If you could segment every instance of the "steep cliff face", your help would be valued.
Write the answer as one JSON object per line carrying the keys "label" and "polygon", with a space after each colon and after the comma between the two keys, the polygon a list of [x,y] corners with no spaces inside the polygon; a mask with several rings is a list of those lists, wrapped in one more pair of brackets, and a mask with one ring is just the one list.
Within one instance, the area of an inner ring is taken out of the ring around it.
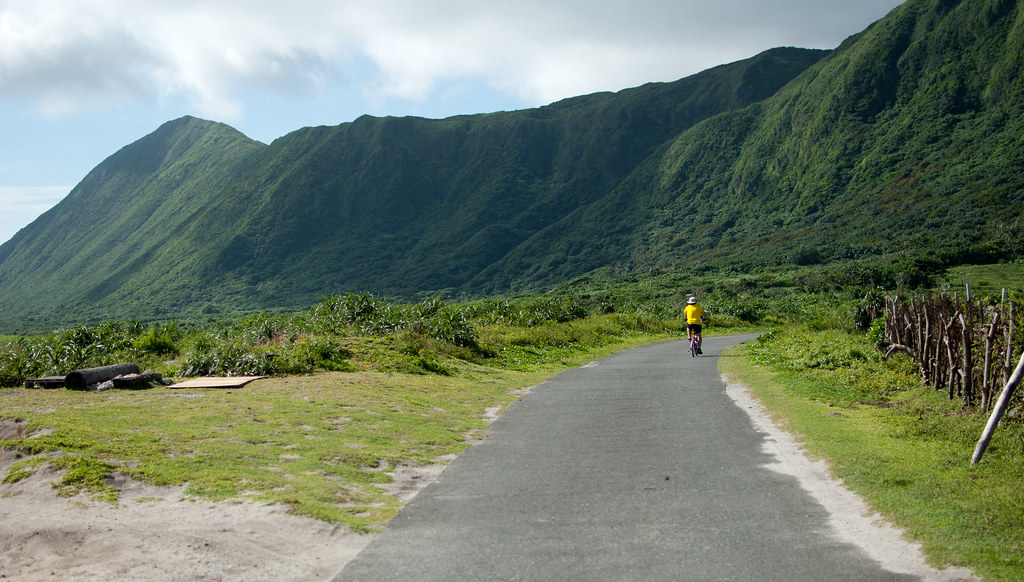
{"label": "steep cliff face", "polygon": [[[845,43],[766,100],[712,117],[684,132],[608,196],[579,211],[520,247],[507,259],[532,271],[522,282],[562,279],[580,266],[588,270],[613,260],[628,269],[664,268],[700,260],[756,265],[808,259],[824,262],[896,251],[938,255],[949,261],[1018,256],[1023,249],[1018,219],[1024,199],[1024,152],[1018,143],[1024,129],[1019,65],[1024,45],[1021,3],[918,0],[909,2]],[[517,270],[497,264],[477,282]],[[599,218],[608,215],[626,216],[611,230]],[[558,247],[561,240],[574,241],[575,248]]]}
{"label": "steep cliff face", "polygon": [[749,60],[719,67],[680,81],[573,98],[538,109],[442,119],[364,117],[339,126],[301,129],[267,145],[253,142],[225,125],[189,118],[173,121],[102,162],[66,199],[0,249],[0,302],[9,317],[99,318],[300,307],[338,290],[366,290],[404,296],[437,289],[468,289],[469,281],[536,233],[609,192],[664,143],[705,118],[764,99],[826,52],[779,48]]}
{"label": "steep cliff face", "polygon": [[891,252],[927,252],[952,261],[977,256],[1014,257],[1022,252],[1019,217],[1024,207],[1024,125],[1020,63],[1024,58],[1021,3],[1001,0],[910,0],[833,51],[778,49],[681,80],[574,98],[536,109],[440,119],[364,117],[339,126],[301,129],[265,146],[224,125],[188,118],[169,123],[101,163],[66,199],[0,248],[0,308],[7,320],[81,320],[299,308],[337,291],[369,291],[406,299],[437,291],[474,295],[541,288],[602,267],[627,272],[704,261],[718,266],[832,260]]}

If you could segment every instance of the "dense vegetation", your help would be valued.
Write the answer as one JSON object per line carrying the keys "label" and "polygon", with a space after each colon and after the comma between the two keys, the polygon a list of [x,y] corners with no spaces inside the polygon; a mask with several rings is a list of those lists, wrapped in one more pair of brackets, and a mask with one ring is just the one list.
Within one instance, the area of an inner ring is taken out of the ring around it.
{"label": "dense vegetation", "polygon": [[[675,328],[683,306],[690,293],[699,295],[717,328],[738,329],[792,321],[833,328],[835,317],[844,320],[843,329],[866,330],[881,313],[879,289],[961,287],[967,281],[998,295],[1001,288],[1019,289],[1021,283],[1012,276],[1018,266],[1006,263],[986,276],[982,270],[945,269],[942,261],[903,257],[871,257],[826,265],[713,271],[702,265],[664,272],[620,277],[607,269],[570,280],[547,293],[451,302],[436,296],[411,304],[363,292],[325,296],[306,310],[231,316],[185,316],[154,321],[116,320],[93,324],[63,326],[52,332],[9,337],[10,345],[0,352],[0,385],[15,386],[29,378],[66,374],[74,369],[131,361],[167,376],[297,374],[319,371],[351,371],[366,363],[391,371],[440,372],[457,361],[502,363],[503,350],[517,351],[505,338],[497,329],[529,329],[543,337],[547,325],[603,317],[611,329],[667,332]],[[552,346],[570,345],[581,338],[563,337],[559,331],[549,341]],[[379,353],[380,342],[380,338],[395,351],[384,357]]]}
{"label": "dense vegetation", "polygon": [[[517,368],[516,362],[528,362],[540,356],[537,350],[563,348],[577,344],[591,346],[605,335],[614,337],[635,332],[667,332],[679,329],[678,318],[685,300],[680,291],[660,288],[635,298],[612,292],[576,292],[543,296],[525,296],[450,304],[433,297],[415,304],[393,303],[366,293],[326,297],[305,312],[272,315],[265,312],[243,318],[161,322],[153,324],[122,321],[72,327],[41,335],[14,339],[0,354],[0,385],[15,386],[30,378],[67,374],[76,369],[130,361],[170,377],[206,375],[279,375],[367,369],[390,372],[449,374],[459,370],[459,362]],[[722,326],[750,325],[763,314],[739,302],[708,297],[716,310],[715,321]],[[596,329],[557,325],[590,319],[600,321]]]}

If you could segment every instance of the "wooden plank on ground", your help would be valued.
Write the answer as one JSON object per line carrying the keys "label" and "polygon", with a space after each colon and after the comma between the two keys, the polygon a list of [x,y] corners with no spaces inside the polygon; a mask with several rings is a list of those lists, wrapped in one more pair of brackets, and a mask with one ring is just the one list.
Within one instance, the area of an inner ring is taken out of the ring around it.
{"label": "wooden plank on ground", "polygon": [[49,389],[60,388],[65,388],[65,376],[49,376],[41,378],[25,380],[24,384],[26,388],[45,388]]}
{"label": "wooden plank on ground", "polygon": [[266,376],[240,376],[236,377],[202,377],[190,379],[182,382],[173,384],[167,387],[174,389],[189,388],[239,388],[253,381],[264,378]]}

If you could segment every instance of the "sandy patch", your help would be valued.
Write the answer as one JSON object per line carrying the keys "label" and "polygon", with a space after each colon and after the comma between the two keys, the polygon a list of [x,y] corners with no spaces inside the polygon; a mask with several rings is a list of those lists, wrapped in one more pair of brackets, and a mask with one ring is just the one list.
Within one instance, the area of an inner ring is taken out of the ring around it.
{"label": "sandy patch", "polygon": [[[159,581],[302,581],[329,580],[376,536],[353,534],[344,526],[288,515],[283,507],[256,503],[213,504],[186,500],[182,496],[183,487],[151,487],[123,477],[113,484],[121,490],[118,506],[80,496],[69,499],[56,497],[50,484],[61,476],[56,470],[43,468],[31,477],[14,484],[0,484],[0,580],[37,581],[90,581],[131,580],[136,582]],[[405,502],[437,477],[445,465],[424,467],[398,467],[391,473],[395,480],[388,487]],[[12,452],[0,450],[0,476],[16,460]]]}
{"label": "sandy patch", "polygon": [[[152,487],[121,476],[108,483],[120,491],[118,505],[96,501],[83,494],[73,498],[58,498],[50,484],[59,480],[62,473],[47,465],[26,479],[10,484],[0,483],[0,580],[37,581],[90,581],[131,580],[137,582],[212,581],[301,581],[330,580],[374,538],[374,534],[355,534],[342,525],[288,515],[285,507],[260,503],[212,503],[187,499],[183,494],[185,487]],[[427,466],[380,467],[393,481],[379,486],[406,503],[439,476],[456,455],[448,455]],[[25,438],[25,420],[0,420],[0,441]],[[0,478],[17,459],[14,452],[0,449]],[[483,417],[488,424],[499,416],[503,407],[488,408]],[[483,438],[483,431],[466,436],[471,444]],[[174,393],[175,397],[201,397],[195,394]]]}
{"label": "sandy patch", "polygon": [[916,576],[927,581],[945,582],[979,580],[969,569],[957,568],[935,569],[928,565],[918,544],[908,541],[900,530],[869,509],[864,501],[833,477],[825,461],[814,461],[807,457],[794,437],[776,426],[761,403],[752,396],[748,387],[731,381],[723,373],[722,378],[728,395],[750,418],[755,428],[767,435],[764,446],[765,452],[774,457],[775,462],[767,466],[771,470],[796,477],[800,483],[830,514],[830,524],[837,537],[843,541],[857,546],[891,572]]}

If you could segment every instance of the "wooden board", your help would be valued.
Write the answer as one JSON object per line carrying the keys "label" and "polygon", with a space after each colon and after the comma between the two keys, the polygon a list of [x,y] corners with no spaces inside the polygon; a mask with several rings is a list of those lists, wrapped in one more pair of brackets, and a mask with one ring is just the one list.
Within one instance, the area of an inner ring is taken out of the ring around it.
{"label": "wooden board", "polygon": [[65,388],[65,376],[48,376],[41,378],[25,380],[24,384],[26,388],[45,388],[49,389],[60,388]]}
{"label": "wooden board", "polygon": [[169,388],[175,389],[186,388],[239,388],[253,381],[264,378],[266,376],[243,376],[241,377],[201,377],[188,380],[170,385]]}

